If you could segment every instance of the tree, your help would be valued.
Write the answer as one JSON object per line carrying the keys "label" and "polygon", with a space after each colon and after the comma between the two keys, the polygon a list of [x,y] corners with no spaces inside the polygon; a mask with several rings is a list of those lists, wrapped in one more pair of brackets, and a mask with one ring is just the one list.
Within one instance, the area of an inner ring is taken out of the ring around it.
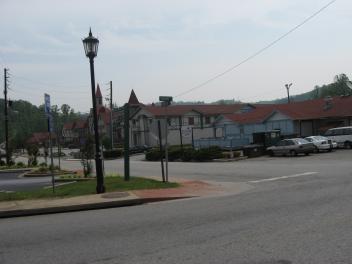
{"label": "tree", "polygon": [[81,150],[80,148],[81,156],[81,162],[83,169],[84,177],[88,177],[91,174],[92,170],[92,164],[91,160],[93,159],[94,155],[94,141],[92,136],[90,135],[89,134],[86,138],[82,138],[81,141]]}

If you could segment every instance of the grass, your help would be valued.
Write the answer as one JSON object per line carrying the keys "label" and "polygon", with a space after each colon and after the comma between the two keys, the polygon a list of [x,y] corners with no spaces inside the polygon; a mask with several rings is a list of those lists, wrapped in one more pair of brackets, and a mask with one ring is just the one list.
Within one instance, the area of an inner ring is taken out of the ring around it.
{"label": "grass", "polygon": [[[82,181],[56,187],[56,191],[54,195],[51,189],[40,189],[31,191],[23,192],[4,193],[0,193],[0,201],[9,201],[18,200],[33,199],[58,198],[78,196],[91,194],[95,194],[96,182],[95,180],[89,180],[87,181]],[[124,181],[123,177],[117,176],[105,177],[105,182],[106,192],[121,191],[137,190],[144,189],[151,189],[172,188],[179,187],[179,183],[165,183],[151,179],[142,178],[138,177],[131,177],[129,181]]]}

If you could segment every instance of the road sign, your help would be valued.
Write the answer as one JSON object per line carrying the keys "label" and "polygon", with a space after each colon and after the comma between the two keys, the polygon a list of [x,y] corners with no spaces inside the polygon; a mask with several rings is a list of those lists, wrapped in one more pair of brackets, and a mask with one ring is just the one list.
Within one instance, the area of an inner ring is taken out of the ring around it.
{"label": "road sign", "polygon": [[172,102],[173,98],[174,97],[168,96],[159,96],[159,101],[164,102]]}
{"label": "road sign", "polygon": [[45,112],[48,117],[50,116],[51,112],[51,106],[50,99],[50,95],[46,94],[44,94],[44,99],[45,105],[44,103],[45,108]]}

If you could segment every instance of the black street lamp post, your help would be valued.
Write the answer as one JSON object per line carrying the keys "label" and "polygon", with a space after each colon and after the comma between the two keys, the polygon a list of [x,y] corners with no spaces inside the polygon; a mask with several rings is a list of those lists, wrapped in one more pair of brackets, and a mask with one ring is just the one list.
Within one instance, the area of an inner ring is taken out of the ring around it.
{"label": "black street lamp post", "polygon": [[96,169],[97,185],[96,189],[97,193],[104,193],[105,191],[103,171],[102,162],[101,152],[99,140],[99,136],[98,121],[96,104],[95,87],[94,61],[94,57],[96,57],[98,50],[99,40],[93,36],[90,29],[89,36],[83,39],[83,43],[86,55],[89,59],[90,64],[91,84],[92,99],[93,107],[93,119],[94,125],[95,147],[96,151],[95,152],[95,165]]}

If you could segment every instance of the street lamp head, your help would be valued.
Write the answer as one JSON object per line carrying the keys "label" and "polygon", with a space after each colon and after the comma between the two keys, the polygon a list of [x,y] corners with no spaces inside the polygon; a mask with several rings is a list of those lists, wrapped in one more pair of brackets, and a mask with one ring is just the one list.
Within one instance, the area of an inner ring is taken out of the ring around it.
{"label": "street lamp head", "polygon": [[90,28],[89,36],[82,40],[83,42],[84,47],[86,56],[89,58],[93,58],[97,56],[98,50],[99,40],[92,35],[91,29]]}
{"label": "street lamp head", "polygon": [[285,86],[288,90],[292,85],[292,83],[288,84],[285,84]]}

